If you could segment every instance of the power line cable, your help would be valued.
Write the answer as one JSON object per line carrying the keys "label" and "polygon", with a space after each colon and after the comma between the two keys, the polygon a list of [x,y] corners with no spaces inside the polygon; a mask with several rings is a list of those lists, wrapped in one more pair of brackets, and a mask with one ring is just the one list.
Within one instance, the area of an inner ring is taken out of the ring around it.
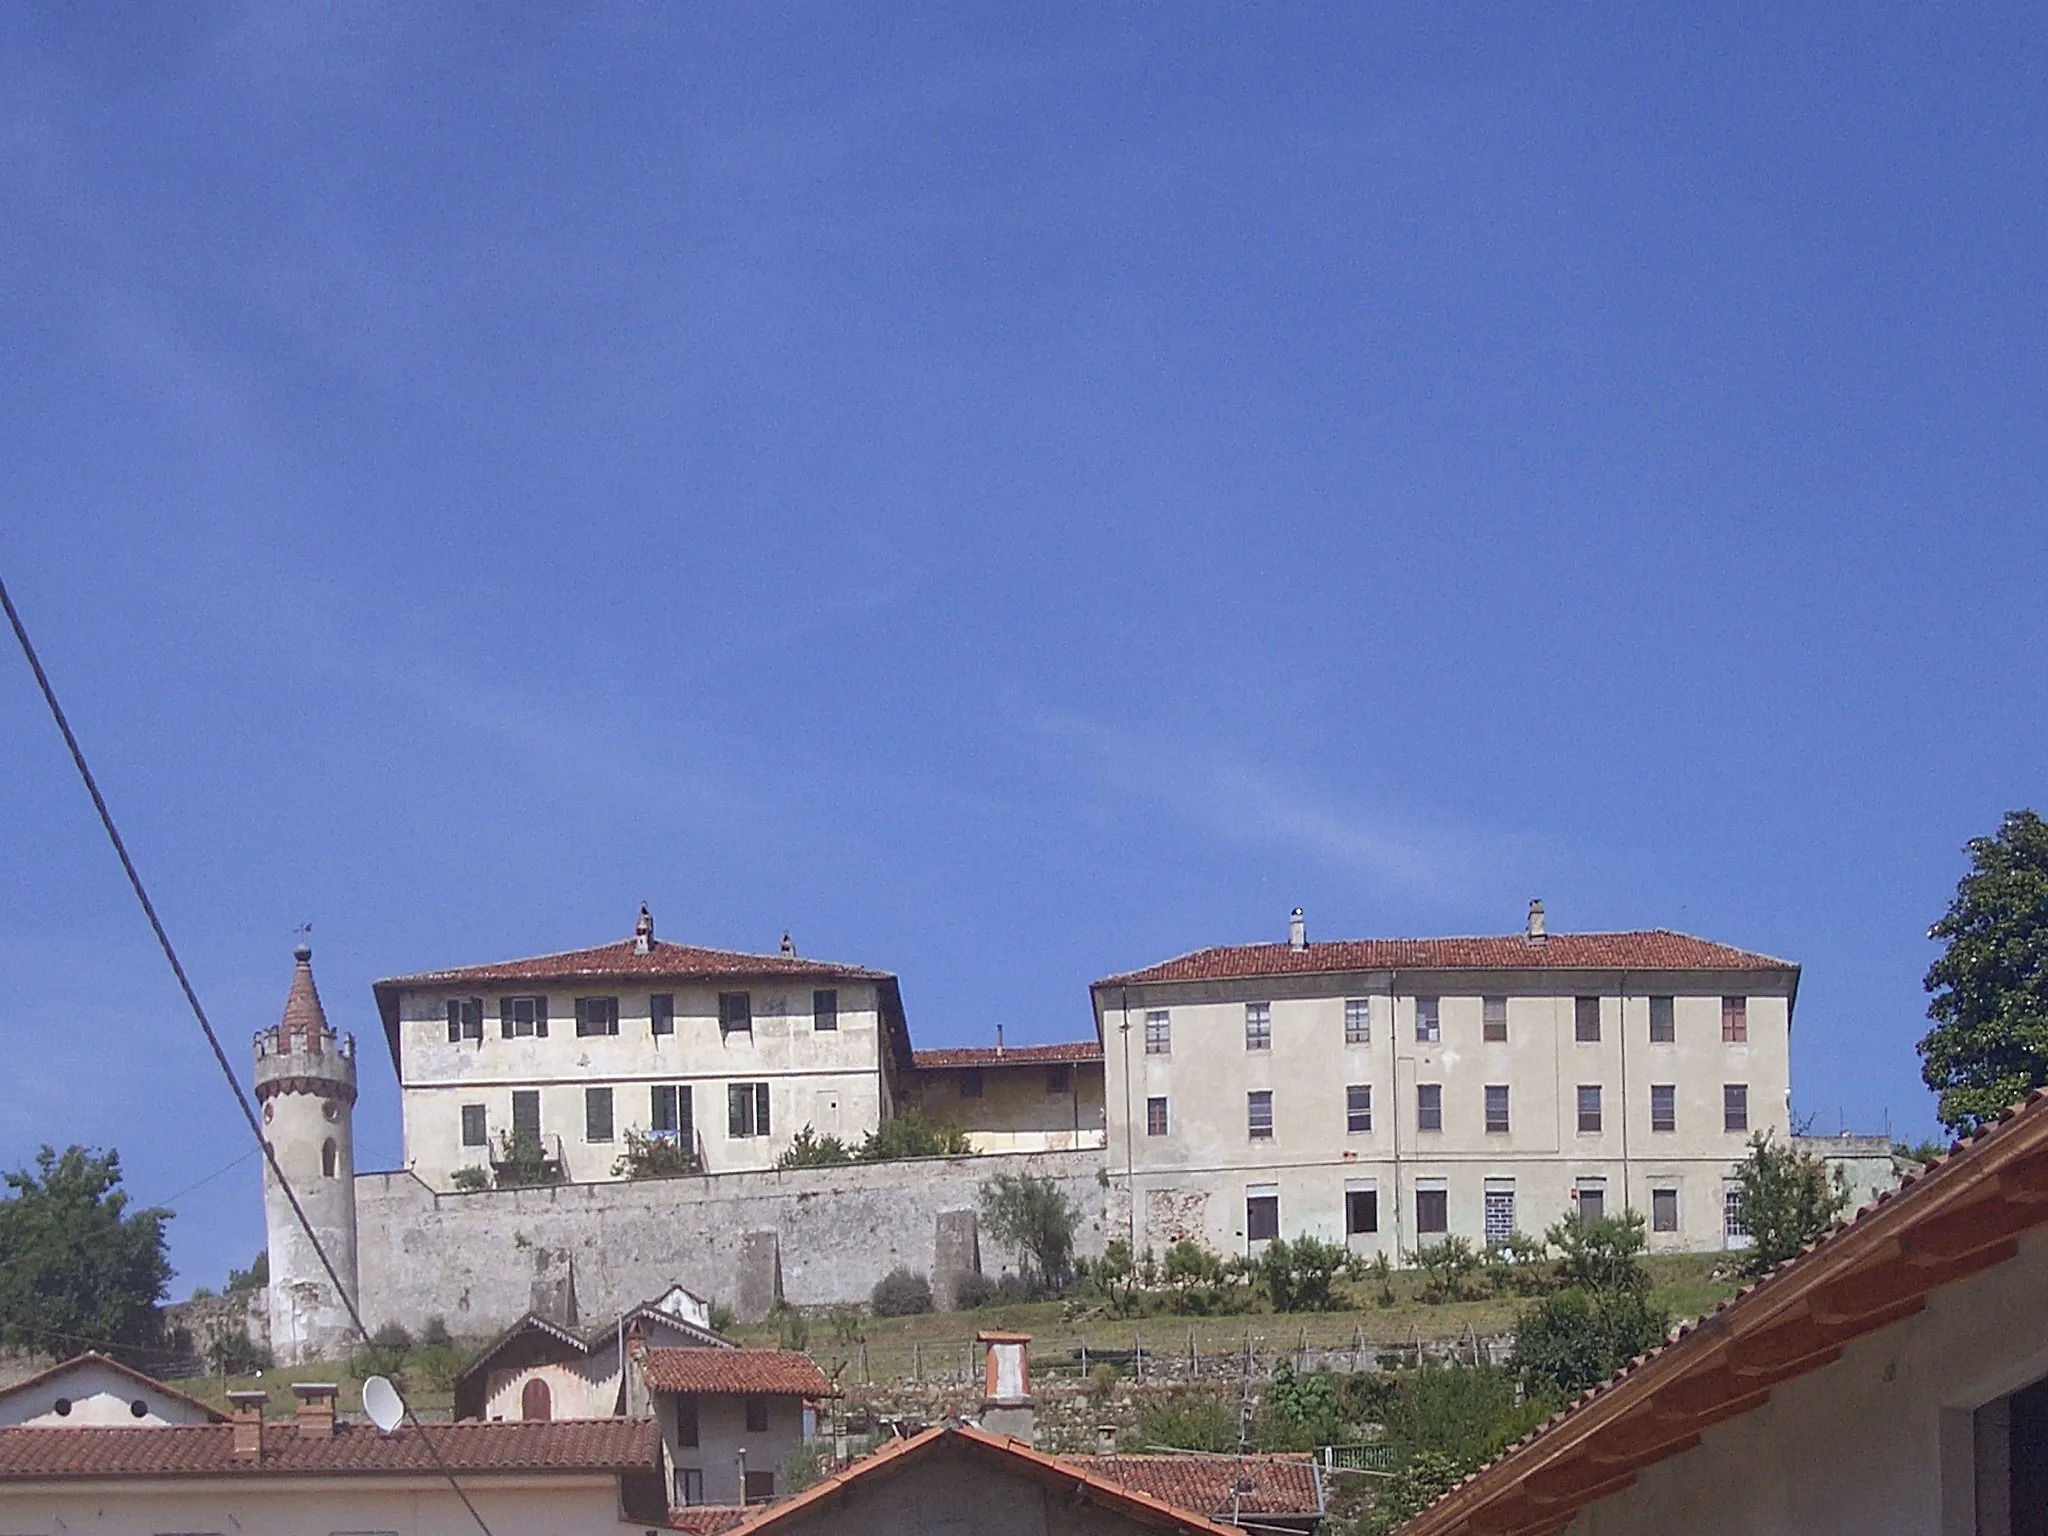
{"label": "power line cable", "polygon": [[[271,1146],[153,904],[5,584],[0,579],[0,601],[19,644],[129,882],[250,1131],[350,1319],[365,1344],[373,1342],[357,1306],[328,1255]],[[409,1403],[405,1412],[437,1467],[485,1536],[494,1534],[453,1473]]]}

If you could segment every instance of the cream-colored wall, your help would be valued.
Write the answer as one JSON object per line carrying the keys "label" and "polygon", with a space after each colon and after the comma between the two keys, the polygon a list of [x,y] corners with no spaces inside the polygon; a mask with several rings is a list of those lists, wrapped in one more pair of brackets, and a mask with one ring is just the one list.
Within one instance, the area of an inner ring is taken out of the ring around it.
{"label": "cream-colored wall", "polygon": [[[478,995],[474,987],[405,992],[399,1003],[405,1078],[402,1095],[407,1166],[433,1187],[447,1189],[456,1168],[488,1165],[499,1135],[510,1130],[513,1090],[539,1091],[542,1129],[551,1146],[558,1136],[569,1179],[579,1182],[611,1179],[628,1130],[648,1130],[653,1084],[689,1085],[693,1091],[695,1130],[709,1172],[768,1168],[806,1123],[856,1141],[878,1125],[884,1111],[881,1029],[873,984],[839,983],[838,1029],[820,1032],[813,1027],[811,985],[733,983],[725,987],[675,985],[675,1033],[658,1037],[651,1031],[649,994],[670,987],[600,983],[549,990],[549,1037],[501,1038],[495,1010],[505,985],[488,990],[482,1041],[447,1041],[445,1007],[449,997]],[[728,1137],[727,1085],[763,1081],[771,1086],[770,1136]],[[577,1036],[574,1009],[579,995],[618,995],[620,1016],[617,1036]],[[585,1088],[612,1087],[615,1125],[609,1143],[585,1140]],[[720,990],[748,990],[753,999],[753,1030],[725,1036],[717,1023],[717,997]],[[484,1104],[490,1143],[481,1148],[461,1145],[461,1107]]]}
{"label": "cream-colored wall", "polygon": [[1104,1145],[1103,1073],[1100,1062],[1070,1062],[1068,1088],[1062,1092],[1047,1092],[1047,1063],[1033,1063],[983,1067],[981,1097],[969,1097],[960,1091],[965,1068],[923,1068],[917,1073],[917,1097],[927,1117],[960,1127],[968,1133],[976,1152],[1056,1151]]}
{"label": "cream-colored wall", "polygon": [[676,1469],[694,1468],[702,1473],[704,1503],[734,1505],[743,1502],[739,1452],[745,1449],[747,1471],[776,1473],[779,1493],[782,1462],[803,1440],[803,1400],[793,1396],[767,1396],[767,1431],[750,1434],[745,1427],[746,1397],[708,1394],[697,1397],[699,1442],[694,1448],[676,1444],[676,1400],[671,1394],[657,1397],[656,1410],[666,1460],[671,1471],[672,1491],[680,1491],[672,1476]]}
{"label": "cream-colored wall", "polygon": [[488,1373],[484,1419],[522,1420],[525,1382],[536,1377],[547,1381],[551,1396],[551,1420],[606,1418],[616,1416],[620,1384],[617,1352],[604,1350],[582,1361],[537,1363]]}
{"label": "cream-colored wall", "polygon": [[1837,1362],[1773,1389],[1768,1403],[1748,1414],[1705,1430],[1698,1448],[1644,1469],[1632,1487],[1588,1507],[1568,1528],[1573,1536],[1632,1536],[1639,1532],[1749,1533],[1756,1536],[1869,1536],[1873,1533],[1968,1536],[1979,1530],[1973,1460],[1973,1410],[2048,1376],[2048,1315],[2040,1304],[2048,1285],[2048,1231],[2022,1237],[2018,1256],[1985,1273],[1935,1292],[1922,1312],[1849,1344]]}
{"label": "cream-colored wall", "polygon": [[[1743,1154],[1746,1135],[1722,1129],[1722,1084],[1748,1084],[1750,1129],[1786,1133],[1790,1008],[1784,973],[1641,976],[1406,972],[1114,989],[1096,994],[1105,1047],[1111,1177],[1130,1171],[1141,1244],[1193,1234],[1222,1252],[1242,1251],[1247,1187],[1277,1185],[1283,1237],[1310,1233],[1343,1242],[1346,1182],[1369,1181],[1379,1190],[1380,1232],[1351,1244],[1365,1251],[1412,1252],[1417,1181],[1441,1179],[1448,1195],[1450,1233],[1482,1241],[1486,1181],[1513,1181],[1517,1229],[1533,1235],[1568,1212],[1577,1179],[1603,1178],[1610,1214],[1628,1205],[1649,1214],[1652,1188],[1678,1189],[1680,1231],[1651,1234],[1655,1249],[1722,1247],[1722,1180]],[[1722,995],[1748,996],[1748,1043],[1724,1044],[1719,1036]],[[1263,1089],[1274,1094],[1274,1136],[1254,1141],[1247,1132],[1247,1093]],[[1677,1130],[1650,1131],[1650,1085],[1676,1086]],[[1674,996],[1674,1044],[1648,1042],[1650,995]],[[1271,1005],[1271,1049],[1245,1049],[1245,1003]],[[1575,1041],[1574,997],[1601,996],[1601,1040]],[[1348,1132],[1346,1086],[1372,1087],[1372,1131]],[[1146,1054],[1145,1013],[1163,1007],[1171,1016],[1171,1053]],[[1577,1131],[1576,1088],[1602,1086],[1602,1129]],[[1442,1085],[1443,1130],[1417,1129],[1417,1088]],[[1485,1087],[1510,1087],[1510,1131],[1485,1130]],[[1507,997],[1507,1041],[1483,1040],[1483,996]],[[1345,1043],[1346,999],[1370,1001],[1370,1042]],[[1439,1041],[1415,1040],[1416,997],[1439,998]],[[1146,1135],[1146,1100],[1169,1099],[1169,1134]]]}
{"label": "cream-colored wall", "polygon": [[[407,1477],[264,1480],[249,1478],[151,1480],[138,1478],[98,1482],[0,1483],[0,1531],[29,1533],[64,1532],[79,1536],[157,1536],[164,1532],[261,1532],[268,1536],[330,1536],[336,1532],[374,1532],[400,1536],[474,1536],[478,1526],[445,1480]],[[621,1528],[617,1479],[613,1474],[559,1474],[547,1477],[462,1476],[461,1485],[496,1536],[615,1536]]]}
{"label": "cream-colored wall", "polygon": [[[87,1361],[23,1391],[0,1393],[0,1426],[62,1427],[195,1425],[212,1422],[202,1410],[142,1384],[105,1365]],[[54,1406],[59,1398],[68,1401],[70,1412],[59,1415]],[[138,1417],[132,1410],[139,1401],[146,1411]]]}

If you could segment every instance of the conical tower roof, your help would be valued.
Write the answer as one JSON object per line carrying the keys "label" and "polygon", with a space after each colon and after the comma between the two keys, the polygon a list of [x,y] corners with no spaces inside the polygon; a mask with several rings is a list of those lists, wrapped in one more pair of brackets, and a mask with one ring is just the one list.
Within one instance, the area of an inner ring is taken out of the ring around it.
{"label": "conical tower roof", "polygon": [[295,949],[295,970],[279,1031],[286,1040],[301,1033],[310,1037],[331,1034],[317,990],[310,966],[311,948],[302,944]]}

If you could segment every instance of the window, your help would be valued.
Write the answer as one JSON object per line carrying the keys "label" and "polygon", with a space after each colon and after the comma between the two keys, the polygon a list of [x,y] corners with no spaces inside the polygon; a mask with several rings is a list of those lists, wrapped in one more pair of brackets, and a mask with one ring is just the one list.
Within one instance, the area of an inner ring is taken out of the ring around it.
{"label": "window", "polygon": [[1248,1134],[1251,1139],[1271,1139],[1273,1135],[1273,1096],[1271,1091],[1252,1091],[1247,1094],[1248,1110]]}
{"label": "window", "polygon": [[651,994],[650,999],[650,1022],[652,1034],[656,1036],[674,1035],[675,1027],[675,1010],[673,994]]}
{"label": "window", "polygon": [[1750,1236],[1744,1217],[1740,1187],[1731,1185],[1724,1188],[1723,1209],[1724,1239],[1732,1243],[1746,1243]]}
{"label": "window", "polygon": [[1423,1131],[1442,1131],[1442,1088],[1440,1084],[1422,1084],[1417,1086],[1417,1129]]}
{"label": "window", "polygon": [[1747,1132],[1749,1125],[1747,1098],[1747,1084],[1725,1084],[1724,1089],[1724,1130],[1728,1132]]}
{"label": "window", "polygon": [[480,1147],[488,1144],[486,1106],[479,1104],[466,1104],[461,1107],[461,1144],[466,1147]]}
{"label": "window", "polygon": [[1651,1192],[1651,1227],[1654,1232],[1677,1232],[1679,1228],[1679,1197],[1677,1188],[1653,1188]]}
{"label": "window", "polygon": [[1347,1045],[1370,1044],[1370,1007],[1368,999],[1349,999],[1344,1004],[1344,1040]]}
{"label": "window", "polygon": [[1491,1043],[1504,1043],[1507,1039],[1507,999],[1503,997],[1484,997],[1482,1004],[1482,1015],[1483,1041]]}
{"label": "window", "polygon": [[1370,1188],[1347,1189],[1345,1196],[1346,1228],[1347,1235],[1374,1234],[1378,1229],[1377,1190]]}
{"label": "window", "polygon": [[1745,1043],[1747,1039],[1746,997],[1723,997],[1721,1008],[1721,1023],[1722,1039],[1724,1043]]}
{"label": "window", "polygon": [[607,1143],[613,1139],[613,1090],[609,1087],[590,1087],[585,1090],[586,1127],[585,1140],[592,1143]]}
{"label": "window", "polygon": [[959,1093],[962,1098],[980,1099],[984,1094],[984,1074],[980,1068],[968,1068],[961,1071],[958,1083]]}
{"label": "window", "polygon": [[1169,1132],[1168,1099],[1163,1096],[1147,1098],[1147,1136],[1166,1136]]}
{"label": "window", "polygon": [[1515,1204],[1515,1192],[1511,1184],[1504,1181],[1490,1184],[1483,1192],[1483,1240],[1489,1246],[1506,1242],[1516,1231]]}
{"label": "window", "polygon": [[1440,1022],[1439,999],[1434,997],[1418,997],[1415,1002],[1415,1037],[1418,1042],[1433,1043],[1440,1040]]}
{"label": "window", "polygon": [[449,998],[446,1003],[447,1035],[449,1043],[459,1043],[465,1039],[480,1041],[482,1037],[483,1015],[483,998]]}
{"label": "window", "polygon": [[1675,1085],[1660,1085],[1652,1084],[1650,1089],[1651,1109],[1651,1132],[1675,1132]]}
{"label": "window", "polygon": [[746,992],[721,992],[718,997],[720,1026],[723,1035],[741,1031],[751,1033],[752,1019],[750,994]]}
{"label": "window", "polygon": [[1346,1087],[1347,1132],[1353,1134],[1369,1133],[1372,1129],[1371,1085],[1350,1085]]}
{"label": "window", "polygon": [[1062,1063],[1049,1065],[1045,1068],[1045,1092],[1049,1095],[1064,1095],[1070,1092],[1071,1084],[1071,1069],[1069,1065]]}
{"label": "window", "polygon": [[1448,1232],[1448,1201],[1447,1188],[1418,1188],[1415,1194],[1416,1228],[1418,1234],[1428,1235],[1433,1234],[1440,1235]]}
{"label": "window", "polygon": [[1261,1051],[1270,1049],[1271,1030],[1270,1005],[1265,1003],[1254,1003],[1245,1005],[1245,1041],[1247,1051]]}
{"label": "window", "polygon": [[1575,1041],[1582,1043],[1593,1043],[1601,1040],[1600,999],[1596,996],[1592,997],[1575,997],[1574,1010]]}
{"label": "window", "polygon": [[548,1382],[543,1378],[537,1376],[528,1378],[523,1387],[521,1397],[521,1419],[530,1422],[549,1422],[552,1417],[551,1391]]}
{"label": "window", "polygon": [[747,1432],[757,1434],[766,1432],[768,1428],[768,1402],[764,1396],[749,1396],[745,1402],[745,1426]]}
{"label": "window", "polygon": [[618,1033],[618,999],[612,995],[575,998],[576,1032],[579,1037],[614,1036]]}
{"label": "window", "polygon": [[511,1097],[512,1139],[539,1145],[541,1133],[540,1094],[535,1090],[515,1090]]}
{"label": "window", "polygon": [[502,1038],[528,1037],[547,1037],[548,1008],[546,996],[512,996],[499,998],[499,1013]]}
{"label": "window", "polygon": [[[676,1504],[684,1507],[701,1505],[703,1501],[702,1470],[693,1468],[676,1468],[675,1473]],[[689,1407],[692,1424],[692,1438],[686,1442],[679,1439],[678,1443],[693,1446],[697,1444],[694,1428],[694,1403]]]}
{"label": "window", "polygon": [[775,1472],[750,1470],[743,1475],[743,1505],[763,1504],[771,1501],[775,1494]]}
{"label": "window", "polygon": [[1579,1085],[1576,1090],[1577,1100],[1577,1128],[1580,1133],[1599,1133],[1603,1130],[1602,1090],[1600,1085]]}
{"label": "window", "polygon": [[1484,1089],[1485,1119],[1485,1131],[1490,1134],[1507,1134],[1510,1128],[1509,1105],[1509,1087],[1505,1085],[1487,1085]]}
{"label": "window", "polygon": [[1579,1217],[1589,1222],[1604,1218],[1604,1180],[1582,1180],[1576,1190]]}
{"label": "window", "polygon": [[764,1083],[734,1083],[728,1085],[728,1136],[732,1139],[770,1136],[770,1108],[769,1085]]}
{"label": "window", "polygon": [[1261,1192],[1248,1192],[1246,1204],[1246,1236],[1248,1241],[1266,1241],[1279,1237],[1279,1198],[1277,1192]]}
{"label": "window", "polygon": [[688,1146],[694,1145],[692,1090],[688,1085],[653,1085],[650,1090],[650,1133],[660,1136],[674,1136]]}
{"label": "window", "polygon": [[1652,996],[1649,1000],[1649,1038],[1651,1043],[1675,1043],[1675,1015],[1674,998],[1667,996]]}
{"label": "window", "polygon": [[330,1138],[324,1141],[322,1149],[322,1172],[324,1177],[332,1178],[336,1176],[338,1165],[338,1150],[336,1141]]}
{"label": "window", "polygon": [[1169,1054],[1171,1049],[1170,1013],[1166,1011],[1147,1011],[1145,1018],[1145,1050],[1147,1054]]}
{"label": "window", "polygon": [[697,1398],[690,1396],[679,1396],[674,1399],[676,1412],[677,1432],[676,1439],[679,1447],[696,1448],[700,1443],[698,1405]]}
{"label": "window", "polygon": [[836,989],[814,989],[812,996],[812,1010],[814,1032],[835,1032],[838,1028],[838,995]]}

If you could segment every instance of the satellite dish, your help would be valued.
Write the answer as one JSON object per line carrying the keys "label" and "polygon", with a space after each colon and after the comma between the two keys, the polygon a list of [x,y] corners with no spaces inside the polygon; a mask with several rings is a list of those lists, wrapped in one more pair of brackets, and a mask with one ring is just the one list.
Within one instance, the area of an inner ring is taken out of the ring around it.
{"label": "satellite dish", "polygon": [[379,1430],[388,1434],[396,1428],[405,1416],[405,1404],[391,1381],[381,1375],[372,1375],[363,1382],[362,1399],[365,1412]]}

